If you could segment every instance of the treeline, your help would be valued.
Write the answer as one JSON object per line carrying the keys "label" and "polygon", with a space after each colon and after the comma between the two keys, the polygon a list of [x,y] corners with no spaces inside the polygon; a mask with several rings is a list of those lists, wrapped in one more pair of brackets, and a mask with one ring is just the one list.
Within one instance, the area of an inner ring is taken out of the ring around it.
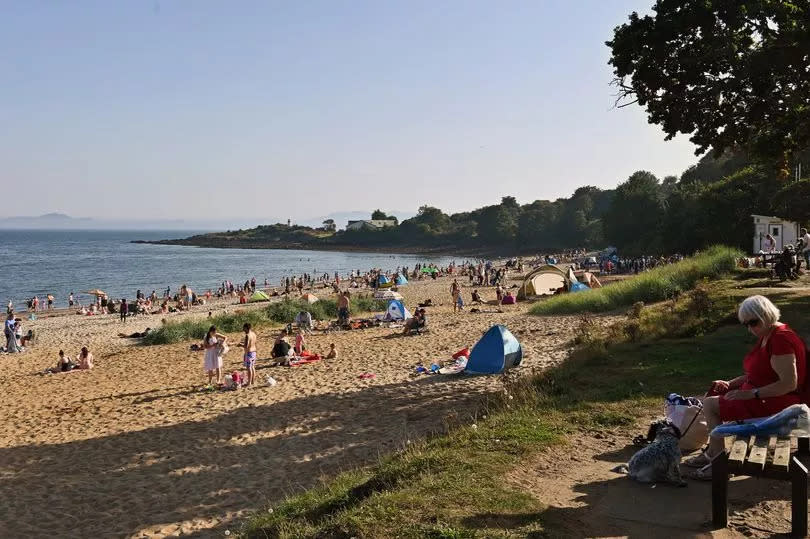
{"label": "treeline", "polygon": [[[776,215],[804,223],[810,215],[810,179],[795,181],[780,179],[790,175],[754,163],[743,154],[730,152],[718,158],[708,155],[680,175],[660,179],[648,171],[638,171],[611,191],[589,186],[578,188],[571,197],[553,201],[539,200],[521,206],[512,196],[503,197],[501,203],[462,213],[446,214],[438,208],[423,205],[415,217],[405,220],[397,227],[375,230],[341,231],[323,241],[328,243],[361,246],[407,246],[491,248],[506,251],[554,250],[581,246],[597,248],[610,244],[618,247],[624,254],[689,253],[720,242],[748,250],[753,230],[751,214]],[[804,158],[810,168],[810,151]]]}

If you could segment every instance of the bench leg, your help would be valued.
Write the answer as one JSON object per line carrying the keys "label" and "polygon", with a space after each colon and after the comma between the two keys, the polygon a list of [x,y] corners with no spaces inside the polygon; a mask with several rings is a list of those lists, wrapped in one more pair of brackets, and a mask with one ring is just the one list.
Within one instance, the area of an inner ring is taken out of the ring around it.
{"label": "bench leg", "polygon": [[712,465],[712,511],[713,527],[717,529],[727,528],[728,514],[728,455],[725,451],[716,457]]}
{"label": "bench leg", "polygon": [[792,490],[791,505],[792,531],[791,535],[795,537],[803,537],[807,536],[808,528],[808,469],[795,455],[792,459],[790,470]]}

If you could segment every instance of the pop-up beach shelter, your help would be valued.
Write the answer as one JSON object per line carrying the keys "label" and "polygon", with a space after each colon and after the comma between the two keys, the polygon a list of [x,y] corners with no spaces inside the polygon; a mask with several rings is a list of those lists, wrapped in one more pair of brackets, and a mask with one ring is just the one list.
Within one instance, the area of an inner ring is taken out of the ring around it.
{"label": "pop-up beach shelter", "polygon": [[384,288],[391,287],[393,284],[390,279],[386,276],[381,274],[378,278],[378,288]]}
{"label": "pop-up beach shelter", "polygon": [[407,285],[408,284],[408,280],[407,279],[404,275],[400,274],[397,278],[396,281],[396,285],[399,286]]}
{"label": "pop-up beach shelter", "polygon": [[388,320],[406,320],[412,318],[412,315],[404,305],[402,301],[398,300],[391,300],[388,304],[387,311],[385,317]]}
{"label": "pop-up beach shelter", "polygon": [[554,294],[558,289],[564,287],[568,289],[571,283],[571,279],[573,272],[567,272],[555,265],[546,265],[532,271],[527,275],[518,291],[517,296],[518,300],[523,300],[537,296],[548,295]]}
{"label": "pop-up beach shelter", "polygon": [[312,294],[308,293],[304,294],[303,293],[302,299],[308,303],[312,304],[320,300],[319,299],[319,298]]}
{"label": "pop-up beach shelter", "polygon": [[464,372],[471,374],[495,374],[500,373],[509,368],[518,366],[522,359],[522,347],[513,334],[504,325],[495,325],[488,330],[473,348]]}
{"label": "pop-up beach shelter", "polygon": [[250,302],[266,301],[270,301],[270,297],[264,292],[260,290],[258,290],[252,294],[249,299]]}

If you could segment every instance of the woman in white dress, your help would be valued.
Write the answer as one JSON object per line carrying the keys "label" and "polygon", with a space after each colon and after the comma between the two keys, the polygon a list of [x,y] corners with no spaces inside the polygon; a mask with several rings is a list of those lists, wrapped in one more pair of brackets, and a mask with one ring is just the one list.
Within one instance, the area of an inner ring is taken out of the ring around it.
{"label": "woman in white dress", "polygon": [[224,344],[228,338],[226,336],[218,333],[215,326],[211,326],[205,337],[203,345],[205,350],[204,363],[204,369],[208,376],[208,385],[211,386],[214,375],[218,384],[222,383],[222,367],[223,363],[221,354],[220,339]]}

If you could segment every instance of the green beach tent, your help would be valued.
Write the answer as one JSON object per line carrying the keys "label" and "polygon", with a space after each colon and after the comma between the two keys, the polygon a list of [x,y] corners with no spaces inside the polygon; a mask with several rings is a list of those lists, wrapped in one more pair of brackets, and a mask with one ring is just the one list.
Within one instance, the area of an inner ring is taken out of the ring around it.
{"label": "green beach tent", "polygon": [[271,299],[270,298],[265,292],[258,290],[255,293],[250,296],[249,301],[251,302],[268,301]]}

